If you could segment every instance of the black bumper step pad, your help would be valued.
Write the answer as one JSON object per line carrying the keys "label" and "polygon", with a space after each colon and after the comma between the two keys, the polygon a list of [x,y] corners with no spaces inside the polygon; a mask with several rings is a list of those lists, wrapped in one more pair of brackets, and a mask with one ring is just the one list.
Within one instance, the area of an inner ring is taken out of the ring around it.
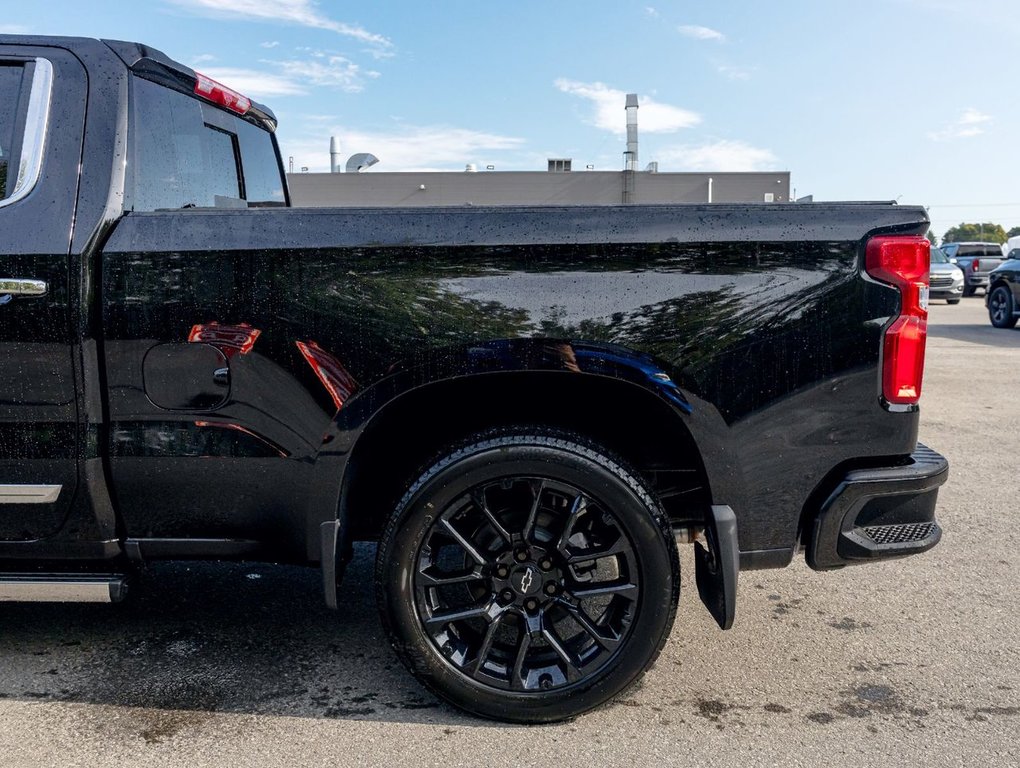
{"label": "black bumper step pad", "polygon": [[879,546],[884,545],[903,544],[922,541],[931,535],[938,526],[933,522],[876,526],[870,526],[863,529],[866,535]]}

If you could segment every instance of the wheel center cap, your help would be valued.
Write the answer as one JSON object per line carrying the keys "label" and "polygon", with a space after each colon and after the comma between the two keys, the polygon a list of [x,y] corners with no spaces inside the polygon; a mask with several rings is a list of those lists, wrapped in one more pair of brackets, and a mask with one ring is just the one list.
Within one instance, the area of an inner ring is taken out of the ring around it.
{"label": "wheel center cap", "polygon": [[537,593],[541,590],[542,582],[538,568],[532,565],[524,565],[517,568],[512,572],[509,580],[514,590],[519,594],[523,596],[529,596]]}

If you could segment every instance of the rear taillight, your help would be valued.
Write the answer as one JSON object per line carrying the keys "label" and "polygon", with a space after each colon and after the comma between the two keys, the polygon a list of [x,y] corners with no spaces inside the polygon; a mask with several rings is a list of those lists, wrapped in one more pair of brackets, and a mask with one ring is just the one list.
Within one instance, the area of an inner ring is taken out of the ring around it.
{"label": "rear taillight", "polygon": [[251,109],[251,101],[243,95],[200,73],[196,73],[196,80],[194,93],[214,103],[240,115],[246,114]]}
{"label": "rear taillight", "polygon": [[980,261],[981,260],[976,258],[972,261],[971,268],[973,272],[975,272],[979,271]]}
{"label": "rear taillight", "polygon": [[897,288],[902,296],[900,313],[886,331],[884,339],[882,387],[885,401],[895,404],[915,404],[920,399],[927,328],[930,251],[930,242],[923,237],[909,236],[883,236],[869,239],[866,249],[866,271],[872,277]]}

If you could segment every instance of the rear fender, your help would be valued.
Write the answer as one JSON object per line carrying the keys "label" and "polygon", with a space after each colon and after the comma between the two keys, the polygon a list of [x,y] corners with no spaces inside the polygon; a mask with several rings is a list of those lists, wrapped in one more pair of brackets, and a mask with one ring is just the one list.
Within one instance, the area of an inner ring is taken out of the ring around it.
{"label": "rear fender", "polygon": [[[374,421],[412,394],[427,404],[433,390],[437,393],[459,383],[466,399],[472,399],[470,382],[484,376],[490,385],[498,379],[513,386],[512,376],[524,376],[516,381],[536,381],[534,375],[542,375],[549,382],[554,375],[558,383],[569,389],[568,376],[590,384],[596,378],[609,381],[616,399],[597,402],[601,413],[608,413],[617,402],[650,395],[663,404],[662,416],[680,419],[701,456],[722,455],[725,423],[715,408],[680,388],[667,370],[652,357],[616,345],[549,339],[522,339],[493,341],[427,352],[394,367],[389,375],[346,402],[325,435],[315,463],[331,477],[343,478],[344,489],[349,481],[348,467],[360,440]],[[315,561],[330,548],[343,555],[350,545],[346,491],[336,487],[332,496],[315,507],[322,512],[308,523],[308,555]],[[321,524],[339,519],[340,529],[335,546],[323,549]],[[707,459],[699,469],[712,488],[713,480]],[[719,479],[724,482],[734,468],[723,461]],[[484,386],[477,391],[491,391],[491,386]],[[535,389],[528,389],[528,395],[535,396]],[[501,409],[500,403],[494,402],[491,407]],[[644,396],[630,388],[642,389]]]}

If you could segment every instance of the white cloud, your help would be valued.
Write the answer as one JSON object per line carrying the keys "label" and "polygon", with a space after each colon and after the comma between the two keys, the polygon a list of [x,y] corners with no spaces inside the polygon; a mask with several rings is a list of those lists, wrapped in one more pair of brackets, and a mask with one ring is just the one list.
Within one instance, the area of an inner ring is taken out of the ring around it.
{"label": "white cloud", "polygon": [[278,47],[281,44],[277,41],[265,41],[260,44],[262,48],[270,49]]}
{"label": "white cloud", "polygon": [[392,42],[383,35],[370,32],[359,26],[333,20],[321,13],[313,0],[167,0],[172,3],[200,14],[223,18],[242,18],[250,20],[282,22],[332,31],[380,48],[392,48]]}
{"label": "white cloud", "polygon": [[[600,82],[586,83],[561,78],[555,81],[555,85],[560,91],[587,99],[593,103],[596,110],[591,122],[598,128],[620,134],[626,131],[624,107],[626,92],[612,88]],[[669,133],[698,124],[702,119],[697,113],[674,106],[659,103],[646,96],[639,96],[639,104],[638,119],[640,131],[650,133]]]}
{"label": "white cloud", "polygon": [[778,158],[769,150],[752,146],[740,140],[720,140],[713,143],[698,146],[694,145],[680,145],[663,148],[656,152],[657,159],[663,164],[680,171],[727,172],[757,171],[774,170]]}
{"label": "white cloud", "polygon": [[294,156],[298,165],[309,167],[312,172],[329,170],[329,135],[339,136],[342,152],[345,157],[360,152],[369,152],[381,159],[377,169],[388,172],[445,170],[462,171],[467,162],[480,162],[482,158],[493,159],[495,153],[521,149],[525,143],[523,139],[456,127],[438,125],[434,126],[403,126],[393,131],[375,132],[349,129],[341,126],[322,131],[320,137],[284,142],[283,151],[284,156]]}
{"label": "white cloud", "polygon": [[704,26],[694,25],[680,25],[677,30],[682,34],[687,37],[699,40],[707,40],[721,42],[725,41],[725,35],[718,31]]}
{"label": "white cloud", "polygon": [[197,67],[205,63],[216,61],[217,57],[211,54],[202,54],[195,56],[190,62],[191,67]]}
{"label": "white cloud", "polygon": [[364,87],[364,79],[378,77],[379,73],[371,70],[367,71],[343,56],[315,53],[312,59],[304,60],[268,61],[262,62],[279,68],[281,74],[300,85],[326,86],[337,87],[349,93],[360,92]]}
{"label": "white cloud", "polygon": [[655,7],[649,6],[645,6],[644,10],[649,17],[658,18],[660,15],[659,11]]}
{"label": "white cloud", "polygon": [[930,132],[927,136],[934,141],[947,141],[962,138],[969,138],[983,134],[988,124],[993,121],[993,117],[974,108],[967,108],[952,122],[940,131]]}
{"label": "white cloud", "polygon": [[736,81],[745,81],[750,79],[752,70],[729,64],[718,64],[717,71],[722,75],[728,79]]}
{"label": "white cloud", "polygon": [[[380,73],[373,70],[366,70],[342,56],[316,50],[306,59],[276,60],[260,60],[263,69],[223,67],[203,67],[203,73],[246,95],[261,100],[282,96],[303,95],[318,87],[336,88],[348,93],[362,92],[366,80],[379,77]],[[197,63],[213,60],[204,55],[196,58]]]}
{"label": "white cloud", "polygon": [[307,93],[301,84],[286,76],[252,69],[223,67],[204,69],[204,74],[245,95],[260,100],[270,99],[274,97],[297,95]]}

